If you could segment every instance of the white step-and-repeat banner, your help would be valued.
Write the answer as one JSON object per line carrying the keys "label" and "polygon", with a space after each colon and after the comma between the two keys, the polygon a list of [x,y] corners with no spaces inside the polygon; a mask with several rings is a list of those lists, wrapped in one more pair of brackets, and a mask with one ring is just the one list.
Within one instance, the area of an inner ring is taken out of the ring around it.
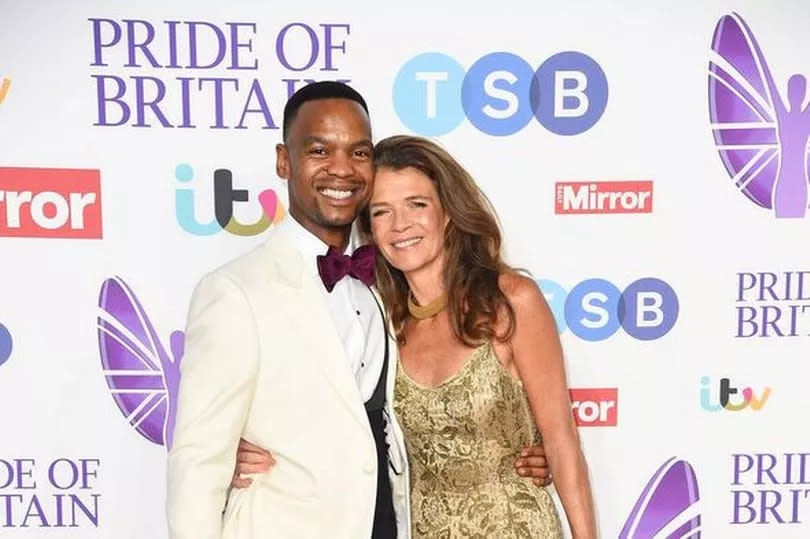
{"label": "white step-and-repeat banner", "polygon": [[573,407],[589,464],[602,537],[810,538],[810,219],[807,215],[810,47],[810,5],[806,0],[514,2],[274,2],[267,0],[141,2],[0,0],[0,538],[165,538],[165,460],[183,346],[183,324],[192,287],[203,273],[254,246],[285,215],[286,187],[274,174],[274,146],[280,139],[283,104],[290,94],[311,80],[344,80],[361,91],[369,102],[375,138],[403,132],[431,136],[449,149],[473,173],[501,215],[509,262],[532,271],[554,311],[566,354]]}

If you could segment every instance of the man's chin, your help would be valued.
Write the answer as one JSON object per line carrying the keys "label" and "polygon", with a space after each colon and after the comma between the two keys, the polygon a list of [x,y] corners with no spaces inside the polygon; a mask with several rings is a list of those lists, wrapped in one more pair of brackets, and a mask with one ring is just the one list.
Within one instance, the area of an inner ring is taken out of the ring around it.
{"label": "man's chin", "polygon": [[344,228],[353,224],[359,213],[359,209],[355,209],[351,211],[331,212],[321,212],[320,225],[332,228]]}

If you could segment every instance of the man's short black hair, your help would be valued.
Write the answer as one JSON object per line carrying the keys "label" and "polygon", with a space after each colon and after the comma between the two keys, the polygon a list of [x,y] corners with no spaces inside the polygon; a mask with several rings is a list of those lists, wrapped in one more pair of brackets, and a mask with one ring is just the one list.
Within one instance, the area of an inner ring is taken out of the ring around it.
{"label": "man's short black hair", "polygon": [[285,143],[290,126],[294,120],[301,106],[308,101],[333,98],[347,99],[359,103],[368,116],[368,108],[366,102],[361,94],[346,84],[332,81],[322,81],[310,84],[303,87],[294,93],[289,99],[284,108],[283,127],[282,137]]}

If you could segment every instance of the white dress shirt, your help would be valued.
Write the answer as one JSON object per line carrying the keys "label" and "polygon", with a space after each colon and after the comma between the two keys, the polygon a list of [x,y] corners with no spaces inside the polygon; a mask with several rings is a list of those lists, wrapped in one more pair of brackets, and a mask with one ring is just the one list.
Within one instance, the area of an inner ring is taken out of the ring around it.
{"label": "white dress shirt", "polygon": [[[313,278],[317,280],[323,292],[338,334],[343,344],[348,360],[364,402],[370,399],[378,382],[382,369],[385,350],[383,322],[376,299],[368,287],[360,280],[347,276],[337,282],[331,293],[327,291],[318,273],[316,256],[326,254],[329,246],[306,229],[289,214],[277,226],[279,231],[301,252],[305,264]],[[345,254],[350,255],[357,246],[356,239],[353,234]]]}

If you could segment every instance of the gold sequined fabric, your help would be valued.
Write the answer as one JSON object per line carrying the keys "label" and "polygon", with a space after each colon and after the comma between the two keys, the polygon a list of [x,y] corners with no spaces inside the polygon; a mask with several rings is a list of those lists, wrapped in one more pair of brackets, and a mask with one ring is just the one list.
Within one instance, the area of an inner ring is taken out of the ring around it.
{"label": "gold sequined fabric", "polygon": [[549,493],[516,473],[513,463],[521,449],[535,442],[539,437],[523,386],[500,363],[489,343],[474,350],[458,373],[434,388],[420,386],[398,367],[396,382],[395,407],[404,432],[410,460],[413,538],[437,539],[476,538],[562,538],[560,520]]}

